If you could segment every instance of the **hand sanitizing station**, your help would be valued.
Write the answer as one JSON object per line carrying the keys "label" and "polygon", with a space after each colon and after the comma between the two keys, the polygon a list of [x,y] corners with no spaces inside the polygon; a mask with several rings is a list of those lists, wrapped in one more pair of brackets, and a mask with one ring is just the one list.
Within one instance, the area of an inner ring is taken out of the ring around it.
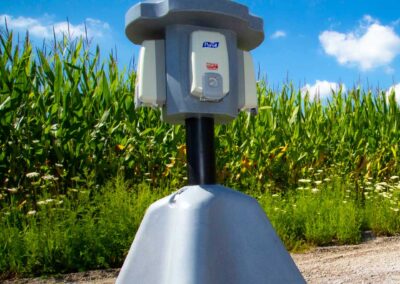
{"label": "hand sanitizing station", "polygon": [[117,280],[117,283],[160,284],[254,284],[277,283],[306,283],[272,227],[264,212],[255,199],[231,189],[216,184],[216,175],[214,137],[214,124],[225,124],[235,119],[240,111],[257,109],[256,85],[253,62],[249,51],[260,45],[264,39],[263,20],[250,14],[247,7],[229,0],[148,0],[134,6],[126,13],[126,35],[133,43],[141,45],[135,98],[136,106],[162,108],[162,120],[172,124],[185,124],[189,185],[151,205],[147,211]]}

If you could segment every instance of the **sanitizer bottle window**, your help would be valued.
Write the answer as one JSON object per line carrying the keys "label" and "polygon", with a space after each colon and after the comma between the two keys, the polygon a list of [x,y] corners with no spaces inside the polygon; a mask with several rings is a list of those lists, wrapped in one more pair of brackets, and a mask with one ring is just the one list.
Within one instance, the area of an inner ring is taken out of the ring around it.
{"label": "sanitizer bottle window", "polygon": [[225,36],[222,34],[217,32],[201,31],[196,31],[191,34],[190,53],[191,87],[191,94],[197,97],[202,101],[220,101],[229,93],[229,68],[227,46]]}

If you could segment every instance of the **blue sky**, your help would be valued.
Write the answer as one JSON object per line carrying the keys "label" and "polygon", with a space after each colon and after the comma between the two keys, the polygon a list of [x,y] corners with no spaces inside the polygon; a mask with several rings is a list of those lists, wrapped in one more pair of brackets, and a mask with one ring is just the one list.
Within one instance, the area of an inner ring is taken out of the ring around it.
{"label": "blue sky", "polygon": [[[365,87],[388,89],[393,85],[400,94],[400,0],[382,0],[378,1],[358,0],[349,1],[339,0],[286,0],[242,0],[236,1],[249,6],[251,12],[263,18],[265,23],[266,38],[263,44],[253,52],[255,64],[260,66],[261,74],[266,77],[270,86],[277,88],[289,79],[298,87],[325,95],[330,88],[336,88],[338,83],[343,83],[347,89],[359,84]],[[32,38],[41,43],[44,37],[51,41],[53,26],[60,34],[65,30],[67,17],[74,37],[83,34],[83,22],[88,28],[88,33],[94,44],[99,44],[103,52],[107,53],[112,49],[117,49],[119,66],[127,66],[132,56],[137,57],[138,48],[132,45],[124,36],[124,16],[126,11],[138,1],[117,0],[113,1],[95,0],[66,0],[62,1],[38,0],[0,0],[0,26],[4,27],[4,17],[11,28],[23,34],[27,28]]]}

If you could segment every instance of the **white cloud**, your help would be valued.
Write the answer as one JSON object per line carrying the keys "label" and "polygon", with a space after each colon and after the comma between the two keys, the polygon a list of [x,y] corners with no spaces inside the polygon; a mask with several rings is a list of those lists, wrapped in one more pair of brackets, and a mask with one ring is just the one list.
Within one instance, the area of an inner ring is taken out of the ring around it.
{"label": "white cloud", "polygon": [[[38,38],[43,38],[48,39],[53,38],[53,28],[56,36],[67,35],[71,36],[73,38],[85,37],[87,32],[88,39],[97,38],[101,38],[107,35],[110,31],[110,27],[108,23],[96,19],[88,18],[82,23],[75,25],[66,21],[56,22],[49,21],[43,18],[21,17],[23,16],[15,17],[10,15],[4,14],[0,16],[0,25],[4,26],[6,21],[9,29],[23,32],[28,31],[31,36]],[[86,32],[85,29],[85,24],[86,26]]]}
{"label": "white cloud", "polygon": [[387,99],[392,93],[393,91],[395,94],[395,98],[396,102],[400,103],[400,83],[396,84],[398,85],[394,85],[389,88],[386,93]]}
{"label": "white cloud", "polygon": [[287,35],[285,31],[281,30],[279,30],[275,31],[271,36],[271,39],[276,39],[286,37],[286,35]]}
{"label": "white cloud", "polygon": [[333,82],[316,80],[315,84],[314,85],[306,84],[301,90],[301,91],[304,96],[308,92],[309,95],[311,100],[313,100],[316,98],[322,99],[330,97],[332,95],[332,91],[339,91],[341,87],[343,92],[346,92],[346,88],[344,84],[340,84]]}
{"label": "white cloud", "polygon": [[335,31],[324,31],[319,35],[319,39],[326,54],[330,55],[336,58],[340,65],[355,66],[364,71],[370,70],[382,66],[386,67],[393,61],[396,56],[400,54],[400,38],[391,26],[380,25],[379,21],[366,14],[360,24],[359,28],[355,31],[347,33],[342,33]]}

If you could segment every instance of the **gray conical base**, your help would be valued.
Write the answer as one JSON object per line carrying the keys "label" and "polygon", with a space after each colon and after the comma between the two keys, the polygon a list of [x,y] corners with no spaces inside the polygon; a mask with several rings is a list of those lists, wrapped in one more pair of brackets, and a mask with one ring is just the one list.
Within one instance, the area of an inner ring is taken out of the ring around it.
{"label": "gray conical base", "polygon": [[189,186],[170,196],[160,200],[150,206],[145,216],[117,280],[117,283],[167,284],[226,284],[305,283],[297,267],[274,231],[264,212],[255,199],[227,188],[216,185],[208,186]]}

